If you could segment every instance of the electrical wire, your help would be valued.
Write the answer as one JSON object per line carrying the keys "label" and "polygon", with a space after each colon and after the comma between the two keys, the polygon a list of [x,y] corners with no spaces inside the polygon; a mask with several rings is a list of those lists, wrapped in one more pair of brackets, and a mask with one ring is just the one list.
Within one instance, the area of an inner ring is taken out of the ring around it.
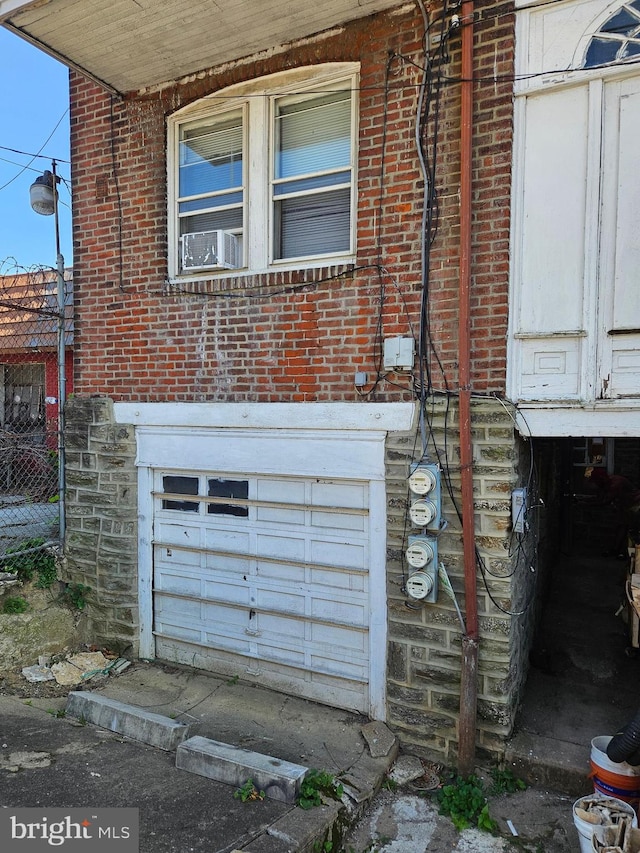
{"label": "electrical wire", "polygon": [[[51,139],[67,114],[68,112],[68,108],[62,115],[36,154],[30,155],[28,154],[24,156],[31,156],[30,161],[23,167],[9,180],[2,185],[0,185],[0,191],[4,190],[26,171],[28,170],[35,159],[45,157],[41,153],[43,149]],[[9,149],[2,149],[5,150],[10,150],[14,153],[25,153]]]}
{"label": "electrical wire", "polygon": [[119,286],[120,292],[126,292],[124,285],[123,252],[123,217],[122,200],[119,183],[118,170],[118,164],[115,147],[115,134],[114,95],[110,95],[110,148],[112,160],[113,182],[116,194],[117,209],[118,215],[118,264]]}

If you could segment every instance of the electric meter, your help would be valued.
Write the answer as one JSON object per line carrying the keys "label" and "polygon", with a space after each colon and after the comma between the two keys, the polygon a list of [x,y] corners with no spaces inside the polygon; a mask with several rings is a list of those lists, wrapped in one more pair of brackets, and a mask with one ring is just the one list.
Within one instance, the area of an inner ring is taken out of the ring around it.
{"label": "electric meter", "polygon": [[433,561],[435,557],[435,550],[432,544],[427,539],[422,539],[414,538],[410,544],[406,551],[406,557],[409,564],[412,568],[423,568]]}
{"label": "electric meter", "polygon": [[406,583],[406,592],[409,597],[415,599],[423,599],[427,597],[432,590],[434,585],[434,579],[425,572],[416,572],[409,577]]}
{"label": "electric meter", "polygon": [[427,602],[436,602],[438,597],[438,538],[434,536],[408,536],[408,547],[405,553],[406,558],[412,571],[406,583],[405,588],[408,597],[423,600]]}
{"label": "electric meter", "polygon": [[418,527],[426,527],[432,523],[437,516],[438,512],[437,506],[432,500],[419,499],[411,503],[409,511],[410,518],[413,524]]}
{"label": "electric meter", "polygon": [[413,469],[408,479],[410,489],[414,494],[425,495],[437,487],[437,476],[432,466],[419,466]]}

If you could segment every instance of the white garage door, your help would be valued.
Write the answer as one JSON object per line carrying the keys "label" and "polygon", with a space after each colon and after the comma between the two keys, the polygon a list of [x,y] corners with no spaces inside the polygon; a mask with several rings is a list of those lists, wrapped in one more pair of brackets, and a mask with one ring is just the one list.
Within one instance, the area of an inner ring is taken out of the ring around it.
{"label": "white garage door", "polygon": [[369,712],[370,639],[369,634],[370,606],[369,578],[370,550],[369,482],[349,479],[261,475],[211,471],[153,470],[153,628],[156,656],[220,672],[255,678],[259,683],[340,707]]}

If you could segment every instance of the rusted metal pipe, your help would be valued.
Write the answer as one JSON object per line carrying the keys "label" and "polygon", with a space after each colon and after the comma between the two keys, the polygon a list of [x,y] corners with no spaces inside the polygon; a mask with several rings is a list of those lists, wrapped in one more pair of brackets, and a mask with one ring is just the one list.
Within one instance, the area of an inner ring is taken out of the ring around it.
{"label": "rusted metal pipe", "polygon": [[463,777],[475,771],[477,700],[478,622],[472,460],[470,355],[471,347],[470,298],[471,270],[472,160],[474,4],[472,0],[464,0],[461,6],[461,78],[460,185],[460,258],[459,281],[459,334],[458,347],[459,369],[459,430],[461,473],[461,491],[466,630],[462,645],[461,688],[458,742],[458,772]]}

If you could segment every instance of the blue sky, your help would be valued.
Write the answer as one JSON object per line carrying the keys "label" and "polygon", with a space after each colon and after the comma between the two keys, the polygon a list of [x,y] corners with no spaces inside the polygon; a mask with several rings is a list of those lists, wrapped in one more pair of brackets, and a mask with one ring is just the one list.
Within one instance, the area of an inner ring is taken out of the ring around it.
{"label": "blue sky", "polygon": [[[16,261],[18,266],[28,268],[40,265],[54,268],[56,261],[54,217],[36,214],[30,207],[29,186],[46,169],[51,169],[52,158],[57,161],[57,171],[66,182],[59,185],[59,214],[61,250],[67,267],[72,265],[70,176],[69,155],[68,80],[67,68],[0,26],[0,103],[2,107],[2,120],[0,124],[0,273],[14,272]],[[5,149],[15,149],[26,154],[20,154]],[[33,160],[33,154],[42,154]]]}

